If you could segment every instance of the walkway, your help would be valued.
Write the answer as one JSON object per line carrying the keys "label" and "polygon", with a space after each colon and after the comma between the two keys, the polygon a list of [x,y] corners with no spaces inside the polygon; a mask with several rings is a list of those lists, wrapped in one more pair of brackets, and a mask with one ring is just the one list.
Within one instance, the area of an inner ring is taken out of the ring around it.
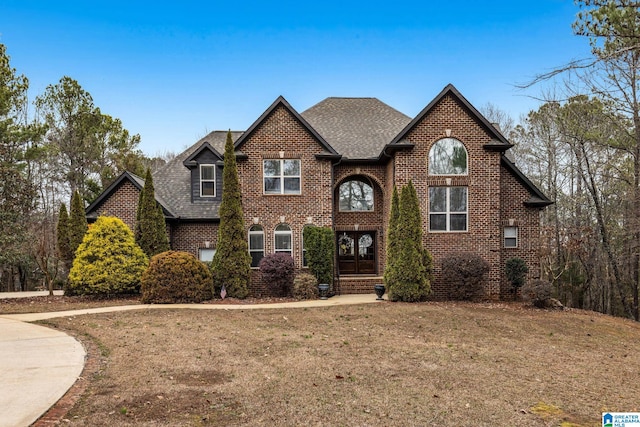
{"label": "walkway", "polygon": [[[83,370],[86,353],[81,344],[73,338],[62,332],[37,325],[26,323],[60,317],[76,316],[86,314],[145,309],[175,309],[180,308],[200,310],[241,310],[287,308],[303,308],[372,303],[377,302],[374,294],[336,296],[326,300],[313,300],[267,304],[163,304],[119,306],[44,313],[16,314],[0,314],[0,385],[2,389],[0,396],[0,427],[14,427],[27,426],[34,422],[59,400],[75,382]],[[0,293],[0,298],[6,298],[48,295],[47,291],[42,292]]]}

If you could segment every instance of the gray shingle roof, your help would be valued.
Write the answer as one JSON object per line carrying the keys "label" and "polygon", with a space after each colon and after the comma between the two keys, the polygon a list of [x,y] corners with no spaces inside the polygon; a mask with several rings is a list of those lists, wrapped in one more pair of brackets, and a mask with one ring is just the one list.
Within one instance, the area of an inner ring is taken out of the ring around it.
{"label": "gray shingle roof", "polygon": [[[227,131],[213,131],[204,137],[173,159],[153,174],[154,185],[157,199],[162,200],[169,206],[173,214],[182,219],[192,219],[219,218],[219,211],[220,201],[214,201],[192,202],[191,195],[191,172],[182,162],[201,147],[203,143],[207,142],[220,153],[224,153],[224,148]],[[244,132],[231,132],[234,142]]]}
{"label": "gray shingle roof", "polygon": [[367,159],[378,158],[383,149],[407,124],[411,122],[411,118],[387,105],[376,98],[349,98],[329,97],[300,114],[338,153],[349,159]]}

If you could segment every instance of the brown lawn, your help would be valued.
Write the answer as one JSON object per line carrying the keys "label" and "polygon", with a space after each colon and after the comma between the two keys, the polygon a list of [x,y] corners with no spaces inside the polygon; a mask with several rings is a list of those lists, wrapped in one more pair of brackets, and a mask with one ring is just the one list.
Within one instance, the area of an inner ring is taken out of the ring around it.
{"label": "brown lawn", "polygon": [[301,309],[219,310],[145,310],[55,319],[45,323],[72,332],[82,341],[96,343],[102,355],[99,371],[92,376],[84,395],[66,416],[72,426],[201,426],[206,425],[311,426],[530,426],[565,425],[600,426],[601,411],[640,411],[640,324],[594,313],[575,311],[553,312],[536,310],[512,304],[475,304],[441,303],[407,304],[386,302],[372,305]]}

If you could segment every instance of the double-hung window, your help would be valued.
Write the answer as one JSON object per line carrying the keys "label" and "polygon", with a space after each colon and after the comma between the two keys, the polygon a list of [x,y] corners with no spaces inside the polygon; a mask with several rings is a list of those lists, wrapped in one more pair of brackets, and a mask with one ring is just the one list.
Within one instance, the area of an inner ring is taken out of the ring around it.
{"label": "double-hung window", "polygon": [[429,231],[456,232],[460,232],[467,231],[468,223],[468,211],[467,204],[468,194],[467,187],[429,187]]}
{"label": "double-hung window", "polygon": [[215,197],[215,165],[205,164],[200,164],[200,197]]}
{"label": "double-hung window", "polygon": [[292,256],[292,231],[290,227],[286,224],[279,224],[275,229],[274,234],[274,238],[275,242],[274,247],[276,253],[286,253]]}
{"label": "double-hung window", "polygon": [[263,182],[264,194],[301,194],[301,163],[299,159],[267,159],[263,161]]}
{"label": "double-hung window", "polygon": [[249,253],[251,257],[251,267],[255,268],[259,267],[260,260],[264,257],[264,231],[262,226],[258,225],[253,225],[249,230],[248,237],[249,241],[248,243],[249,249]]}
{"label": "double-hung window", "polygon": [[518,227],[514,226],[509,226],[504,228],[504,248],[518,248]]}

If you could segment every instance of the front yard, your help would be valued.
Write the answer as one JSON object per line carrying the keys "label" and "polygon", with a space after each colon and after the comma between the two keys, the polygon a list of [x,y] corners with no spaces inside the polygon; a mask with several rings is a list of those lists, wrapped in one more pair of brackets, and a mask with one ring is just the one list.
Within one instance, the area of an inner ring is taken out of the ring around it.
{"label": "front yard", "polygon": [[282,310],[150,310],[70,317],[51,320],[45,323],[68,331],[99,349],[100,368],[91,378],[86,392],[66,417],[75,426],[209,425],[266,425],[450,426],[513,425],[524,426],[567,425],[599,426],[602,411],[640,411],[640,325],[630,321],[582,311],[549,312],[530,309],[517,304],[410,303],[384,303],[374,305]]}

